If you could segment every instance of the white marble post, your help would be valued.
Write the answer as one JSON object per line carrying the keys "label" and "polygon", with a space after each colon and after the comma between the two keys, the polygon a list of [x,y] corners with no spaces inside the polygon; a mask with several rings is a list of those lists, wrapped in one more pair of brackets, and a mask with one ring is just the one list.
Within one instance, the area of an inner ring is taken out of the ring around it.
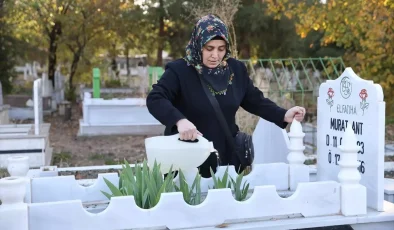
{"label": "white marble post", "polygon": [[61,74],[60,69],[61,68],[58,68],[55,73],[55,85],[54,92],[55,98],[57,103],[62,103],[60,102],[64,101],[64,76]]}
{"label": "white marble post", "polygon": [[306,158],[304,154],[305,147],[303,143],[303,139],[305,134],[302,130],[301,123],[294,119],[292,123],[290,128],[290,132],[288,133],[290,145],[289,146],[289,153],[287,157],[289,164],[289,182],[290,190],[295,191],[297,188],[298,183],[303,182],[309,182],[309,167],[304,164]]}
{"label": "white marble post", "polygon": [[65,99],[65,79],[64,77],[60,72],[59,70],[59,80],[60,96],[60,101],[64,101]]}
{"label": "white marble post", "polygon": [[10,106],[8,105],[4,105],[3,102],[2,85],[0,81],[0,124],[9,124],[9,111],[8,113]]}
{"label": "white marble post", "polygon": [[27,180],[23,177],[7,177],[0,179],[0,200],[2,201],[2,205],[0,205],[0,225],[1,229],[14,230],[28,230],[28,208],[26,203],[24,203],[24,199],[26,194],[26,186]]}
{"label": "white marble post", "polygon": [[85,124],[89,124],[90,123],[89,120],[89,116],[88,111],[89,111],[87,107],[91,104],[92,98],[92,97],[91,93],[87,92],[84,93],[83,104],[83,119]]}
{"label": "white marble post", "polygon": [[35,135],[39,135],[40,133],[40,126],[43,120],[43,116],[42,97],[42,80],[40,79],[38,79],[34,81],[34,105],[34,111]]}
{"label": "white marble post", "polygon": [[3,99],[2,86],[1,81],[0,83],[0,106],[3,105]]}
{"label": "white marble post", "polygon": [[[361,177],[360,173],[357,168],[359,166],[358,157],[358,152],[361,146],[357,145],[357,139],[351,126],[352,125],[348,125],[344,133],[342,145],[337,148],[341,151],[341,158],[339,162],[340,170],[338,174],[338,178],[341,185],[341,210],[342,214],[346,216],[357,215],[361,215],[366,214],[367,210],[367,194],[366,187],[360,184]],[[352,124],[353,123],[349,121],[349,124]]]}
{"label": "white marble post", "polygon": [[142,97],[145,97],[146,91],[148,88],[148,77],[149,79],[147,67],[139,66],[137,68],[139,77],[141,81],[140,82],[140,88],[139,86],[140,93]]}
{"label": "white marble post", "polygon": [[37,79],[38,77],[38,73],[37,69],[39,66],[38,62],[34,61],[33,60],[32,70],[31,72],[33,79]]}
{"label": "white marble post", "polygon": [[52,93],[51,82],[48,78],[48,75],[45,73],[43,73],[42,76],[42,80],[41,84],[42,90],[42,96],[46,97],[50,97]]}

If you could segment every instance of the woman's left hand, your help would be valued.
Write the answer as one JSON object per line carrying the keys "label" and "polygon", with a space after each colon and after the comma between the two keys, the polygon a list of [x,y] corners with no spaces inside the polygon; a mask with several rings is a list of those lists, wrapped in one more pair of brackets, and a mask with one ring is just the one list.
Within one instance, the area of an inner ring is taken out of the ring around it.
{"label": "woman's left hand", "polygon": [[284,121],[290,123],[292,122],[294,118],[298,121],[301,122],[304,118],[306,112],[305,108],[297,106],[295,106],[288,110],[285,115]]}

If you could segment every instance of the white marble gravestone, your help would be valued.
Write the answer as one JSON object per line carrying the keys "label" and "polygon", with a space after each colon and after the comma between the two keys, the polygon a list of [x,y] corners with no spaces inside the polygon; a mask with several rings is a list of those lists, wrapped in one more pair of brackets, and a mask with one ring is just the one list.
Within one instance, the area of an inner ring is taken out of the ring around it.
{"label": "white marble gravestone", "polygon": [[57,104],[58,104],[64,101],[65,98],[64,93],[64,76],[61,74],[59,68],[55,73],[55,87],[52,93],[55,96],[53,96]]}
{"label": "white marble gravestone", "polygon": [[42,80],[40,79],[38,79],[34,81],[33,91],[34,97],[34,113],[35,131],[35,135],[39,135],[40,133],[40,127],[43,121],[43,116],[42,97]]}
{"label": "white marble gravestone", "polygon": [[337,80],[329,80],[321,85],[319,90],[317,124],[317,176],[318,180],[334,180],[338,181],[339,164],[341,160],[341,153],[338,148],[342,143],[342,138],[347,125],[351,126],[356,136],[359,149],[357,158],[358,162],[358,170],[361,175],[361,179],[360,184],[367,188],[367,206],[379,211],[383,211],[384,190],[384,151],[385,129],[385,105],[382,88],[379,84],[375,84],[371,81],[364,80],[356,75],[351,68],[346,68],[342,75]]}
{"label": "white marble gravestone", "polygon": [[2,85],[0,81],[0,124],[9,124],[9,111],[10,105],[4,105],[3,102]]}
{"label": "white marble gravestone", "polygon": [[252,135],[254,148],[255,153],[254,164],[273,163],[277,163],[281,162],[286,163],[288,162],[287,157],[289,150],[288,148],[290,144],[288,136],[286,130],[279,127],[273,123],[260,118]]}
{"label": "white marble gravestone", "polygon": [[2,86],[1,81],[0,83],[0,106],[3,105],[3,99]]}

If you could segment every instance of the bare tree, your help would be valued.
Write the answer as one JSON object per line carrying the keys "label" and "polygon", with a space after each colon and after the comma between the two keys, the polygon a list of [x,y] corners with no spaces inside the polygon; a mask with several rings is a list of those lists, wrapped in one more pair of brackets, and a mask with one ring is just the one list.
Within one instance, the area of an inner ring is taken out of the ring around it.
{"label": "bare tree", "polygon": [[194,18],[199,18],[206,15],[211,14],[218,16],[227,26],[229,31],[230,43],[230,49],[233,55],[236,59],[238,55],[237,50],[237,46],[235,29],[233,23],[235,14],[236,14],[241,4],[241,0],[205,0],[200,4],[194,4],[188,1],[188,4],[184,4],[190,13],[190,16]]}

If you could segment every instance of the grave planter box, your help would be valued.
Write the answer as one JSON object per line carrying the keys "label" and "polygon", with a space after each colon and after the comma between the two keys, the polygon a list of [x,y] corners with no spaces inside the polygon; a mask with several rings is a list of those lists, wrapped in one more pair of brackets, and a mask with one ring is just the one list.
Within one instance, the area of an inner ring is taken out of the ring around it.
{"label": "grave planter box", "polygon": [[[315,226],[321,226],[358,223],[361,216],[366,223],[369,215],[373,217],[378,215],[374,213],[365,215],[361,214],[348,216],[344,215],[342,206],[345,201],[340,195],[341,184],[334,181],[306,182],[298,183],[296,191],[288,191],[291,174],[289,171],[290,165],[282,163],[256,165],[251,173],[243,178],[251,184],[250,197],[241,202],[235,200],[230,189],[207,189],[213,185],[212,179],[202,179],[202,190],[207,193],[205,199],[201,204],[192,206],[185,203],[182,193],[176,192],[162,194],[159,203],[152,209],[141,209],[135,203],[133,196],[114,197],[110,201],[103,195],[101,191],[110,192],[103,179],[104,177],[116,185],[119,179],[117,173],[101,174],[95,184],[87,187],[80,186],[73,176],[34,178],[30,179],[31,187],[31,203],[20,205],[18,218],[29,219],[29,225],[23,225],[23,221],[14,221],[19,224],[17,229],[22,230],[51,229],[139,229],[191,229],[203,227],[210,230],[220,226],[235,225],[234,229],[243,229],[243,225],[251,224],[255,227],[246,229],[272,229],[276,226],[283,226],[279,229],[288,229],[296,227]],[[394,204],[391,211],[379,214],[383,218],[382,225],[394,223]],[[215,176],[221,177],[227,167],[220,167]],[[12,221],[0,218],[0,225]],[[186,173],[186,179],[193,177],[194,172]],[[234,168],[230,167],[230,175],[235,176]],[[338,218],[342,223],[329,221],[334,218]],[[4,210],[0,209],[0,215],[5,215]],[[18,209],[15,205],[13,213],[17,213]],[[288,195],[281,195],[286,190]]]}
{"label": "grave planter box", "polygon": [[[78,179],[77,181],[73,175],[69,175],[59,176],[55,181],[41,180],[38,178],[42,177],[40,169],[31,169],[27,176],[32,178],[31,183],[32,183],[31,187],[35,193],[28,193],[27,195],[34,203],[41,202],[48,202],[69,200],[76,199],[88,204],[97,201],[106,199],[100,191],[109,192],[107,185],[104,183],[103,178],[105,178],[115,185],[118,182],[119,178],[117,173],[98,173],[97,178],[91,179]],[[122,165],[114,165],[110,166],[93,166],[83,167],[61,168],[57,169],[56,175],[51,176],[58,176],[58,172],[64,171],[71,172],[71,171],[98,170],[104,171],[109,169],[114,170],[118,170],[122,169]],[[384,199],[394,204],[394,179],[385,178]],[[316,168],[309,165],[309,182],[316,182]],[[280,184],[274,184],[277,188],[278,193],[282,196],[283,195],[289,194],[289,192],[285,190],[281,190]],[[40,195],[39,191],[46,191],[55,195],[48,196]],[[89,191],[89,196],[85,197],[82,191]]]}
{"label": "grave planter box", "polygon": [[[77,199],[84,203],[89,203],[97,201],[109,201],[101,192],[104,191],[110,193],[108,187],[102,178],[105,178],[117,186],[119,179],[118,173],[105,173],[103,174],[99,174],[97,179],[94,184],[86,187],[80,186],[74,176],[61,176],[46,178],[35,177],[31,179],[31,194],[27,194],[33,203],[51,202],[62,201]],[[252,190],[255,186],[264,185],[271,185],[275,186],[276,190],[284,192],[289,190],[289,165],[284,163],[274,163],[270,164],[263,164],[255,165],[253,171],[244,178],[250,185]],[[213,180],[210,178],[201,178],[201,186],[202,192],[207,192],[209,187],[213,187]],[[216,173],[217,177],[222,177],[226,169],[226,167],[221,166]],[[196,173],[194,172],[185,173],[187,180],[192,180]],[[229,167],[229,174],[235,178],[236,174],[233,167]],[[42,193],[41,191],[46,191],[46,193]]]}
{"label": "grave planter box", "polygon": [[113,99],[107,100],[100,98],[91,98],[90,93],[85,93],[83,104],[83,119],[80,120],[80,126],[79,135],[101,135],[120,134],[143,135],[161,135],[164,131],[164,126],[151,115],[148,110],[145,103],[146,99],[142,98]]}
{"label": "grave planter box", "polygon": [[[21,195],[13,202],[0,206],[0,225],[8,229],[28,230],[49,229],[139,229],[143,228],[192,229],[198,228],[213,229],[230,225],[230,229],[287,229],[316,227],[349,224],[355,227],[365,225],[372,229],[391,229],[394,223],[394,204],[382,201],[383,211],[367,209],[366,187],[359,183],[357,164],[357,139],[351,129],[346,129],[340,150],[343,157],[338,175],[339,182],[332,180],[309,182],[309,167],[299,162],[304,162],[302,139],[304,135],[299,122],[293,122],[289,134],[290,140],[288,160],[290,164],[280,163],[255,164],[250,174],[242,179],[250,184],[250,195],[246,201],[236,201],[230,189],[212,189],[213,179],[201,179],[201,189],[206,195],[201,204],[189,205],[184,201],[182,192],[173,192],[161,194],[159,201],[152,209],[142,209],[137,206],[133,196],[112,197],[109,201],[102,192],[110,193],[108,186],[104,182],[104,177],[116,185],[119,179],[117,174],[101,174],[94,185],[86,187],[78,185],[73,176],[60,176],[29,179],[28,186],[21,186],[17,194]],[[196,170],[184,171],[186,181],[190,185],[196,175]],[[216,176],[221,179],[227,167],[219,167]],[[229,175],[234,179],[236,175],[233,167],[229,167]],[[0,181],[0,191],[7,191],[1,188],[8,185]],[[18,178],[16,182],[21,180],[28,181],[24,178]]]}
{"label": "grave planter box", "polygon": [[42,177],[51,177],[58,176],[58,171],[57,166],[42,166],[41,165],[40,170],[39,176]]}
{"label": "grave planter box", "polygon": [[[170,229],[192,228],[218,225],[228,221],[238,222],[247,219],[262,219],[283,216],[299,216],[308,217],[340,214],[340,184],[334,181],[298,183],[296,191],[289,191],[289,181],[291,181],[289,174],[290,165],[283,163],[255,165],[251,173],[243,178],[250,184],[250,197],[245,201],[239,202],[235,200],[230,189],[208,189],[213,186],[213,178],[202,178],[201,185],[202,192],[206,194],[206,198],[201,204],[194,206],[188,205],[184,200],[181,192],[166,193],[162,195],[158,204],[153,209],[141,209],[135,203],[133,196],[119,197],[113,198],[109,201],[101,192],[110,192],[103,179],[104,177],[116,185],[119,179],[117,173],[101,174],[95,184],[84,188],[78,184],[73,176],[31,178],[31,192],[27,194],[32,199],[29,205],[29,224],[31,230],[44,228],[70,229],[70,225],[78,229],[92,228],[97,229],[123,229],[146,228],[166,226]],[[83,207],[96,206],[104,202],[108,203],[108,206],[101,206],[101,210],[91,210],[92,213],[101,212],[94,215],[86,213]],[[195,175],[195,171],[189,173],[185,171],[185,176],[190,185]],[[283,192],[294,193],[290,198],[283,198],[278,195],[278,190]],[[216,174],[217,177],[222,177],[227,167],[220,167]],[[236,174],[234,167],[229,167],[229,174],[235,178]],[[125,217],[133,219],[125,222]]]}

